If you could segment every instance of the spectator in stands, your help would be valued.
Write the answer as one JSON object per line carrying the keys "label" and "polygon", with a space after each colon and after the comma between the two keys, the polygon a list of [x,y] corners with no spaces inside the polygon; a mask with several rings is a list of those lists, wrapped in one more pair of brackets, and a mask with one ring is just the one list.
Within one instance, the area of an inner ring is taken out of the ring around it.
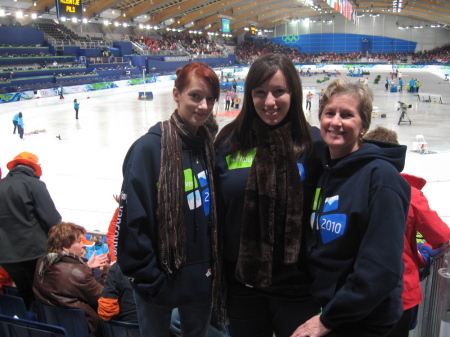
{"label": "spectator in stands", "polygon": [[15,114],[12,121],[14,126],[13,134],[17,133],[16,132],[16,128],[18,127],[19,113]]}
{"label": "spectator in stands", "polygon": [[210,318],[213,274],[217,269],[213,267],[212,244],[217,240],[214,184],[212,178],[214,153],[211,136],[203,124],[211,113],[220,95],[220,84],[214,71],[204,63],[192,62],[177,70],[173,95],[177,108],[169,119],[150,128],[149,132],[134,143],[126,155],[123,166],[124,180],[122,187],[118,222],[120,226],[117,247],[117,262],[125,275],[131,277],[138,311],[141,336],[166,337],[169,330],[172,309],[178,307],[183,325],[183,335],[187,337],[205,337]]}
{"label": "spectator in stands", "polygon": [[311,226],[307,226],[306,245],[309,263],[313,278],[311,292],[322,308],[321,313],[315,315],[296,330],[292,337],[317,336],[343,337],[354,336],[386,336],[401,317],[403,310],[401,302],[403,265],[402,258],[404,236],[410,197],[410,186],[399,174],[405,163],[406,146],[367,141],[362,139],[371,124],[373,93],[367,86],[338,78],[326,88],[319,114],[321,135],[328,146],[323,161],[324,170],[317,186],[315,201],[312,205]]}
{"label": "spectator in stands", "polygon": [[[428,202],[421,190],[427,182],[422,178],[404,173],[401,174],[411,186],[411,199],[408,214],[408,218],[404,241],[403,263],[405,267],[403,275],[403,279],[404,287],[402,295],[402,300],[404,312],[400,320],[394,329],[389,333],[388,337],[408,337],[409,331],[415,327],[414,322],[416,322],[418,310],[418,306],[422,300],[422,293],[419,276],[419,269],[425,267],[425,262],[417,247],[416,236],[416,232],[421,233],[427,244],[431,245],[433,249],[437,249],[443,244],[450,240],[450,227],[440,218],[436,212],[430,209]],[[374,140],[396,144],[399,144],[396,132],[377,125],[377,128],[364,135],[364,139]]]}
{"label": "spectator in stands", "polygon": [[56,208],[44,183],[39,180],[42,172],[37,156],[28,152],[22,152],[6,165],[10,171],[5,178],[0,180],[0,235],[1,239],[0,250],[0,264],[9,274],[18,288],[18,295],[23,298],[28,309],[31,309],[34,296],[32,288],[33,284],[34,270],[38,258],[45,254],[48,230],[53,226],[57,225],[62,219]]}
{"label": "spectator in stands", "polygon": [[[310,295],[310,278],[301,244],[302,233],[309,222],[309,216],[302,210],[304,205],[309,205],[313,194],[320,161],[308,155],[311,144],[310,127],[306,120],[302,105],[302,88],[298,73],[289,58],[281,54],[268,54],[256,60],[247,74],[242,110],[234,121],[222,128],[215,142],[217,153],[215,171],[218,177],[219,223],[219,261],[223,261],[223,271],[218,267],[222,277],[217,282],[226,281],[214,295],[219,316],[224,316],[227,309],[231,336],[268,336],[289,337],[297,327],[320,310]],[[227,294],[223,293],[223,289],[227,289]]]}
{"label": "spectator in stands", "polygon": [[[13,281],[12,279],[3,267],[0,266],[0,294],[3,293],[2,290],[2,286],[5,285],[11,286],[13,285]],[[0,180],[2,177],[2,172],[0,167]]]}
{"label": "spectator in stands", "polygon": [[[94,242],[94,245],[87,248],[86,258],[90,260],[91,256],[95,254],[97,256],[104,254],[105,256],[107,255],[109,250],[108,247],[107,243],[104,243],[103,236],[94,234],[92,235],[91,236],[90,241]],[[99,230],[94,230],[97,231]]]}
{"label": "spectator in stands", "polygon": [[98,301],[101,295],[109,267],[105,259],[99,264],[103,268],[102,283],[95,280],[92,269],[83,261],[82,257],[85,247],[81,239],[87,231],[82,227],[71,222],[61,222],[60,224],[51,228],[49,232],[47,247],[47,254],[38,261],[35,272],[33,290],[37,300],[47,304],[60,307],[81,309],[85,311],[89,327],[91,337],[97,337],[102,335],[99,317],[97,313]]}
{"label": "spectator in stands", "polygon": [[128,278],[123,275],[118,264],[114,263],[110,268],[101,296],[98,300],[98,309],[97,311],[101,319],[105,321],[113,320],[131,323],[138,323],[137,312],[133,289]]}
{"label": "spectator in stands", "polygon": [[[110,222],[110,224],[108,228],[107,237],[107,243],[109,251],[111,263],[115,262],[116,258],[114,246],[114,241],[116,236],[116,232],[117,220],[119,212],[119,207],[117,207]],[[120,196],[118,195],[113,195],[113,197],[116,201],[118,205],[120,201]]]}
{"label": "spectator in stands", "polygon": [[12,286],[13,286],[13,281],[12,279],[3,267],[0,266],[0,294],[3,293],[2,288],[3,285]]}

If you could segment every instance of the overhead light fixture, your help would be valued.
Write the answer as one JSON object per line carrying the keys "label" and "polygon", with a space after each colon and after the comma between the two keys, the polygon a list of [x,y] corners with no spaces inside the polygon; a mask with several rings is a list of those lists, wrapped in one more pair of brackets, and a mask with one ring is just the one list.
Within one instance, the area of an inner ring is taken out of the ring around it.
{"label": "overhead light fixture", "polygon": [[393,0],[393,12],[400,13],[402,9],[403,6],[402,1],[403,0]]}

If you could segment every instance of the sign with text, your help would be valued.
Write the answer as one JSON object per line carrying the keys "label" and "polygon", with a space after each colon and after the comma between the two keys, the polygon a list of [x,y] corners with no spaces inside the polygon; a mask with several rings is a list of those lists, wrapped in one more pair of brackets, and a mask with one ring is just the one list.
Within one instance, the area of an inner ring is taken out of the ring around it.
{"label": "sign with text", "polygon": [[83,17],[83,5],[82,0],[56,0],[57,18],[60,19],[64,17],[64,18],[69,19],[76,18],[81,20]]}
{"label": "sign with text", "polygon": [[230,33],[230,20],[228,19],[223,19],[222,17],[222,32],[225,33]]}

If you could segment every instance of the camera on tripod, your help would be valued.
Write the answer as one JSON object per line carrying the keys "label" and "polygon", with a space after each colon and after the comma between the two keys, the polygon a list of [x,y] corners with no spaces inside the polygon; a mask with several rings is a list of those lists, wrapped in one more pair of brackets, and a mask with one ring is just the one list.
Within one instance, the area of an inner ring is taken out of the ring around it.
{"label": "camera on tripod", "polygon": [[399,126],[402,123],[407,123],[411,125],[411,120],[410,120],[408,115],[407,114],[407,109],[411,108],[412,106],[411,104],[407,105],[406,103],[399,101],[398,102],[399,104],[398,111],[401,111],[401,114],[398,123]]}

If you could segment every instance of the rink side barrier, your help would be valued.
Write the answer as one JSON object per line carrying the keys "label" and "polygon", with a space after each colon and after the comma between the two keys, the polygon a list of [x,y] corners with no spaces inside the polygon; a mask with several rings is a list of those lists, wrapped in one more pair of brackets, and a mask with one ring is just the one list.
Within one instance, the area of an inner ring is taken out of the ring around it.
{"label": "rink side barrier", "polygon": [[446,278],[440,275],[439,270],[445,267],[450,273],[450,242],[447,242],[441,249],[441,251],[433,258],[430,271],[430,275],[421,283],[423,296],[423,301],[419,306],[417,327],[409,333],[409,337],[446,337],[450,336],[450,278]]}

